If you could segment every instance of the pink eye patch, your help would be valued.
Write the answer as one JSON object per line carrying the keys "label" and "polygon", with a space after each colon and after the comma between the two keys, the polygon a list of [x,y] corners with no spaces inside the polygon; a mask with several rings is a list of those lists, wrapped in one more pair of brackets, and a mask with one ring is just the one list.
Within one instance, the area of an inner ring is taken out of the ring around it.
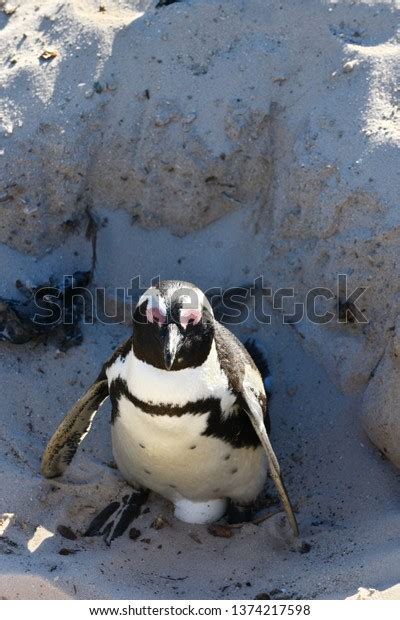
{"label": "pink eye patch", "polygon": [[160,325],[162,325],[166,323],[166,316],[159,308],[153,307],[151,307],[146,309],[146,317],[149,323],[156,323]]}
{"label": "pink eye patch", "polygon": [[191,309],[182,309],[180,312],[180,323],[182,328],[186,330],[188,324],[191,323],[195,324],[199,323],[202,317],[202,312],[198,309]]}

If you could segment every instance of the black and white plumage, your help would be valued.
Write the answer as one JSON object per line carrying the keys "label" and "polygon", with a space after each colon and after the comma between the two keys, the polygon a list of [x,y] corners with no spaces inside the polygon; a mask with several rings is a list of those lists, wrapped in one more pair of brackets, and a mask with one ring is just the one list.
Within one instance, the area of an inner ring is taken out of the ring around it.
{"label": "black and white plumage", "polygon": [[112,406],[112,441],[114,457],[121,473],[142,499],[144,490],[152,490],[174,502],[176,516],[184,521],[202,523],[219,519],[225,511],[227,499],[244,506],[256,499],[265,484],[268,468],[274,481],[294,532],[298,533],[296,521],[280,475],[279,466],[268,437],[267,400],[261,374],[246,348],[225,328],[215,320],[210,304],[202,292],[192,284],[179,281],[163,281],[147,290],[140,299],[135,310],[133,335],[108,361],[95,382],[67,415],[50,441],[43,456],[42,472],[47,478],[61,475],[71,461],[81,440],[89,430],[92,418],[103,401],[110,395]]}

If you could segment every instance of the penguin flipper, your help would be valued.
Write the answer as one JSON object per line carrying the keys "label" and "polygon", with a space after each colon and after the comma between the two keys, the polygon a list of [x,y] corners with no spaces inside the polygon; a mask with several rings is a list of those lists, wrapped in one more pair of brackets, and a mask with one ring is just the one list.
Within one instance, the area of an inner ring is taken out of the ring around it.
{"label": "penguin flipper", "polygon": [[297,521],[283,482],[278,461],[273,449],[265,427],[263,416],[263,410],[255,389],[250,382],[245,380],[243,383],[241,393],[243,407],[247,414],[258,436],[266,454],[270,473],[275,485],[294,535],[296,538],[299,534]]}
{"label": "penguin flipper", "polygon": [[101,373],[99,377],[89,388],[86,392],[75,404],[66,415],[48,443],[42,458],[41,467],[41,472],[44,477],[51,478],[62,475],[71,462],[76,452],[79,445],[89,431],[94,417],[102,403],[109,397],[108,383],[104,373]]}

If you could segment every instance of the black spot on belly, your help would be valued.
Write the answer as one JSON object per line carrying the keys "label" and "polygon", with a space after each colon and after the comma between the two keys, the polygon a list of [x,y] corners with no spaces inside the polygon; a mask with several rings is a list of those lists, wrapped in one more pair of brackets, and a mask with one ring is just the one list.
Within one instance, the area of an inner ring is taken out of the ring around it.
{"label": "black spot on belly", "polygon": [[149,475],[151,475],[151,472],[149,470],[145,469],[144,468],[145,473]]}
{"label": "black spot on belly", "polygon": [[224,460],[226,461],[230,459],[231,457],[231,455],[229,454],[225,456],[224,455]]}
{"label": "black spot on belly", "polygon": [[145,446],[143,444],[139,443],[139,446],[143,449],[145,449]]}
{"label": "black spot on belly", "polygon": [[236,474],[238,472],[238,468],[236,467],[231,470],[231,474]]}
{"label": "black spot on belly", "polygon": [[176,489],[177,488],[176,485],[172,484],[167,485],[171,488]]}
{"label": "black spot on belly", "polygon": [[196,449],[198,447],[196,445],[192,445],[191,447],[190,445],[190,450]]}

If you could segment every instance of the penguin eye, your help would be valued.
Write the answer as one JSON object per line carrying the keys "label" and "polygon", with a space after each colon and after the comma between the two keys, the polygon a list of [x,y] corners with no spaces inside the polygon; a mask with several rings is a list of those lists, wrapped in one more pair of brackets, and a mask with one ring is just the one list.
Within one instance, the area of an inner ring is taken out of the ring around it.
{"label": "penguin eye", "polygon": [[146,317],[149,323],[155,323],[159,325],[162,325],[166,323],[166,315],[162,313],[160,309],[155,307],[151,307],[146,309]]}
{"label": "penguin eye", "polygon": [[180,324],[185,331],[189,323],[195,325],[201,321],[202,315],[201,310],[197,309],[186,309],[180,309]]}

